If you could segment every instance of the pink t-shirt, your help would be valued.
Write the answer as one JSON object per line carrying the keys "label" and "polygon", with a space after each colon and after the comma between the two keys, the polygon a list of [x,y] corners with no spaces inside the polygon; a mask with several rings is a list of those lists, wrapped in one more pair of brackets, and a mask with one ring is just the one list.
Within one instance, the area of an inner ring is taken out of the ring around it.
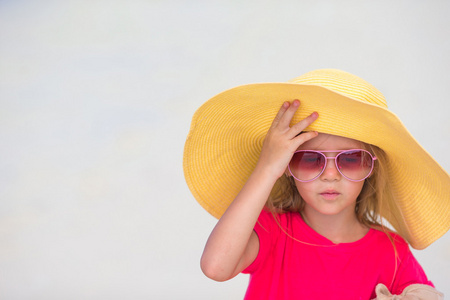
{"label": "pink t-shirt", "polygon": [[400,294],[407,285],[416,283],[427,284],[433,286],[426,276],[422,268],[412,254],[407,243],[398,234],[392,234],[398,255],[396,260],[394,248],[386,233],[372,229],[361,239],[352,243],[335,244],[326,238],[320,235],[307,225],[298,213],[289,213],[278,215],[279,223],[286,233],[283,232],[270,212],[263,211],[254,229],[258,236],[260,244],[259,253],[255,260],[243,273],[250,273],[250,280],[245,299],[253,299],[257,300],[270,299],[276,300],[290,299],[372,299],[376,297],[375,288],[378,283],[382,283],[388,287],[392,294]]}

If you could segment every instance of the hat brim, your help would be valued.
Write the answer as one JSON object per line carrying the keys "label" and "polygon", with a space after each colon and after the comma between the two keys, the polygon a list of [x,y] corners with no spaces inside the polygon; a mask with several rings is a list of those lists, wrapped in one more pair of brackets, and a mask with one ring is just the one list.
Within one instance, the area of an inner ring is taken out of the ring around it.
{"label": "hat brim", "polygon": [[450,178],[446,171],[429,155],[411,135],[395,114],[380,106],[353,99],[319,86],[289,83],[263,83],[239,86],[216,95],[199,108],[194,115],[185,147],[183,164],[186,181],[195,198],[201,206],[216,218],[220,218],[242,188],[257,163],[264,138],[274,118],[284,101],[300,100],[301,104],[291,123],[295,124],[316,110],[320,117],[307,129],[354,139],[377,146],[385,151],[389,159],[388,173],[396,201],[395,205],[388,203],[383,207],[399,207],[398,220],[388,219],[399,233],[416,249],[424,249],[450,229]]}

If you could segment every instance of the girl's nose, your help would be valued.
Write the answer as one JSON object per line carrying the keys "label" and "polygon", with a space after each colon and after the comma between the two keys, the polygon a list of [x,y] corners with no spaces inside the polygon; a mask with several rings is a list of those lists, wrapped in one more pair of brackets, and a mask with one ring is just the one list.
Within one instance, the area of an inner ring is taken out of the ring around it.
{"label": "girl's nose", "polygon": [[329,181],[340,180],[342,175],[340,173],[337,169],[335,163],[334,159],[327,159],[326,167],[325,168],[323,172],[320,176],[321,180]]}

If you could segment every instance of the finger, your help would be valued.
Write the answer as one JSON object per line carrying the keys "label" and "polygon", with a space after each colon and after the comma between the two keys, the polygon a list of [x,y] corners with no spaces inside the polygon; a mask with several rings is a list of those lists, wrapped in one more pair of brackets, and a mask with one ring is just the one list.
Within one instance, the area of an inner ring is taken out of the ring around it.
{"label": "finger", "polygon": [[296,99],[292,103],[286,111],[281,118],[279,122],[280,126],[285,127],[289,127],[289,126],[294,115],[300,105],[300,101]]}
{"label": "finger", "polygon": [[309,115],[309,116],[297,123],[292,126],[289,131],[289,135],[293,138],[303,131],[306,128],[314,122],[318,117],[318,113],[316,111]]}
{"label": "finger", "polygon": [[288,108],[290,107],[290,103],[285,101],[279,110],[272,123],[271,128],[273,128],[277,126]]}
{"label": "finger", "polygon": [[297,148],[304,143],[318,136],[318,132],[316,131],[309,131],[298,135],[298,136],[293,139],[295,141]]}

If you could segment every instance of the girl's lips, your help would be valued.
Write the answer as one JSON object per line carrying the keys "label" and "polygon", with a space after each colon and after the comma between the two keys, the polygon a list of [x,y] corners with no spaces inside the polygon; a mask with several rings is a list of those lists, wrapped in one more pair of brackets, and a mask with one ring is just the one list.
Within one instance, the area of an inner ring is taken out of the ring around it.
{"label": "girl's lips", "polygon": [[339,196],[340,194],[339,192],[335,191],[326,191],[322,193],[319,194],[323,197],[328,200],[333,200]]}

